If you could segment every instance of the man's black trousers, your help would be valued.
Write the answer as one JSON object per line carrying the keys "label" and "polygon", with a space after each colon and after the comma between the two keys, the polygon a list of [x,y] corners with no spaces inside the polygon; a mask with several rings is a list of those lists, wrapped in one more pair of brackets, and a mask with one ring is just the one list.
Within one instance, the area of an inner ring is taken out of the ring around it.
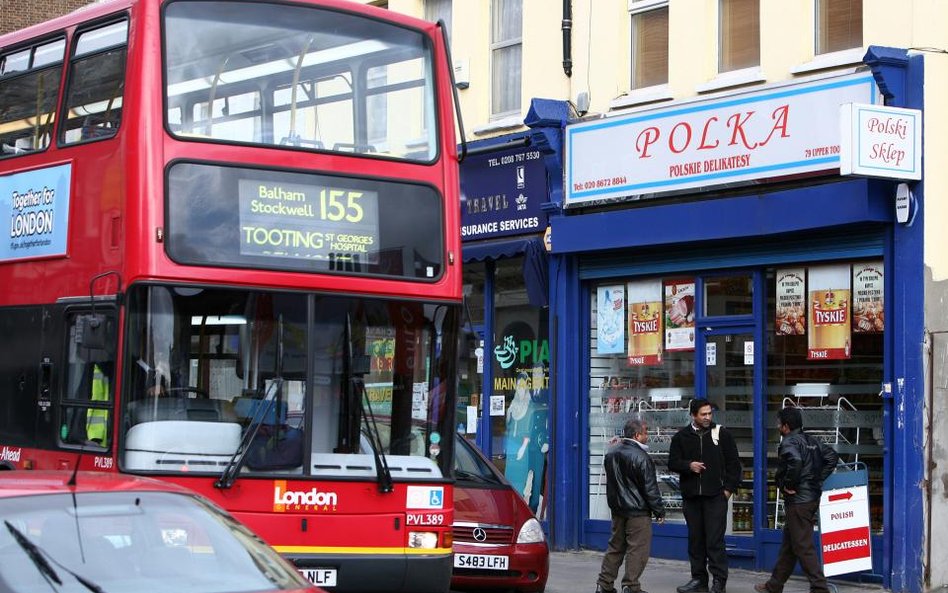
{"label": "man's black trousers", "polygon": [[727,498],[722,493],[714,496],[702,496],[683,498],[683,511],[688,529],[688,549],[692,578],[707,583],[709,570],[714,581],[726,582],[728,575],[727,558],[724,537],[726,532],[728,507]]}

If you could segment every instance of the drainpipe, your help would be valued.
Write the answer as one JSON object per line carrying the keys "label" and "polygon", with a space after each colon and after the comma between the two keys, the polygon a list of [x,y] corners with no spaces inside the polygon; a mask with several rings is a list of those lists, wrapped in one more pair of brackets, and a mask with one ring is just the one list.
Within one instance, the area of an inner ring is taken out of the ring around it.
{"label": "drainpipe", "polygon": [[571,77],[572,71],[571,46],[572,13],[571,8],[571,0],[563,0],[562,38],[563,44],[563,70],[567,77]]}

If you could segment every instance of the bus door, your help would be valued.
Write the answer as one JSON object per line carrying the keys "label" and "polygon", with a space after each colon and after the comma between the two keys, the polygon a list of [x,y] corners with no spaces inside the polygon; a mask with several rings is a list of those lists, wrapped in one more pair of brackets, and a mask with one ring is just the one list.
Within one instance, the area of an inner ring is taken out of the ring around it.
{"label": "bus door", "polygon": [[65,344],[60,364],[56,365],[54,359],[41,361],[40,382],[41,408],[46,388],[52,393],[58,386],[58,413],[51,415],[52,431],[60,447],[79,447],[86,451],[101,452],[112,449],[116,375],[117,313],[115,307],[110,305],[97,305],[94,309],[87,307],[67,307],[62,313],[64,323],[56,324],[63,328],[61,338]]}

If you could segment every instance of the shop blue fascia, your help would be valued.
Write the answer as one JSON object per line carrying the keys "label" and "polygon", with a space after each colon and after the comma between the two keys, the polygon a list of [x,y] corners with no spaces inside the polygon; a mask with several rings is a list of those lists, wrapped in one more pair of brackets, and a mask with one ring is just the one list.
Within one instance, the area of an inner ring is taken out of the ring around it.
{"label": "shop blue fascia", "polygon": [[[775,409],[768,409],[768,343],[773,341],[768,309],[768,270],[866,260],[884,265],[885,328],[879,334],[878,431],[880,498],[878,528],[872,535],[872,568],[852,578],[877,582],[894,591],[921,591],[923,586],[924,506],[920,483],[924,480],[923,271],[924,180],[909,181],[911,217],[897,218],[895,203],[901,180],[839,175],[839,105],[850,102],[923,110],[923,60],[904,50],[872,46],[864,57],[864,66],[848,73],[747,90],[566,124],[561,162],[553,128],[535,127],[530,134],[553,139],[546,153],[552,169],[563,164],[563,189],[551,189],[548,207],[552,405],[556,411],[552,422],[550,532],[554,549],[605,548],[610,529],[607,518],[592,516],[596,485],[590,474],[603,450],[595,448],[597,370],[592,368],[596,289],[602,283],[630,287],[641,278],[690,278],[697,303],[694,324],[694,395],[713,389],[707,366],[721,363],[708,346],[722,335],[741,331],[754,345],[744,359],[748,398],[745,411],[750,430],[747,484],[750,510],[743,533],[727,536],[731,566],[769,571],[781,542],[778,504],[770,518],[767,455],[777,444],[767,436]],[[746,276],[753,303],[734,317],[702,314],[702,296],[717,276]],[[655,526],[652,554],[659,557],[686,559],[686,529],[683,523]],[[756,136],[753,118],[767,118],[765,133]],[[768,150],[785,143],[789,150],[768,157]],[[735,143],[744,147],[736,153],[724,150]]]}

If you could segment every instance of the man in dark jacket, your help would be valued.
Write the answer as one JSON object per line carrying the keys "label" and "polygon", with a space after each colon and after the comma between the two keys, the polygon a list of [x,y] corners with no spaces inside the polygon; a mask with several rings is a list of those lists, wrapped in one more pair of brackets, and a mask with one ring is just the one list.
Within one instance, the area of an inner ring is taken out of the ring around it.
{"label": "man in dark jacket", "polygon": [[708,572],[713,578],[711,593],[725,593],[728,569],[724,537],[727,524],[728,500],[740,484],[742,470],[736,443],[730,432],[712,421],[712,404],[705,399],[695,399],[690,402],[691,423],[681,429],[673,436],[669,449],[668,468],[679,473],[684,516],[688,527],[688,551],[691,569],[691,581],[677,588],[678,593],[703,593],[708,591]]}
{"label": "man in dark jacket", "polygon": [[643,593],[639,580],[649,558],[652,531],[651,520],[653,516],[661,523],[664,519],[664,505],[657,483],[655,466],[648,452],[647,441],[647,425],[643,420],[629,419],[624,426],[623,438],[607,452],[604,461],[607,484],[607,498],[612,518],[611,535],[597,582],[596,593],[612,593],[620,564],[625,560],[625,573],[622,579],[622,593]]}
{"label": "man in dark jacket", "polygon": [[838,461],[838,455],[830,446],[821,444],[803,431],[802,415],[798,407],[782,408],[778,413],[778,428],[782,437],[778,450],[778,466],[775,475],[776,484],[786,496],[785,503],[785,520],[782,544],[770,578],[767,582],[755,584],[755,590],[762,593],[781,593],[798,560],[810,583],[810,593],[828,593],[829,591],[820,560],[814,547],[813,533],[822,493],[822,483],[834,470]]}

